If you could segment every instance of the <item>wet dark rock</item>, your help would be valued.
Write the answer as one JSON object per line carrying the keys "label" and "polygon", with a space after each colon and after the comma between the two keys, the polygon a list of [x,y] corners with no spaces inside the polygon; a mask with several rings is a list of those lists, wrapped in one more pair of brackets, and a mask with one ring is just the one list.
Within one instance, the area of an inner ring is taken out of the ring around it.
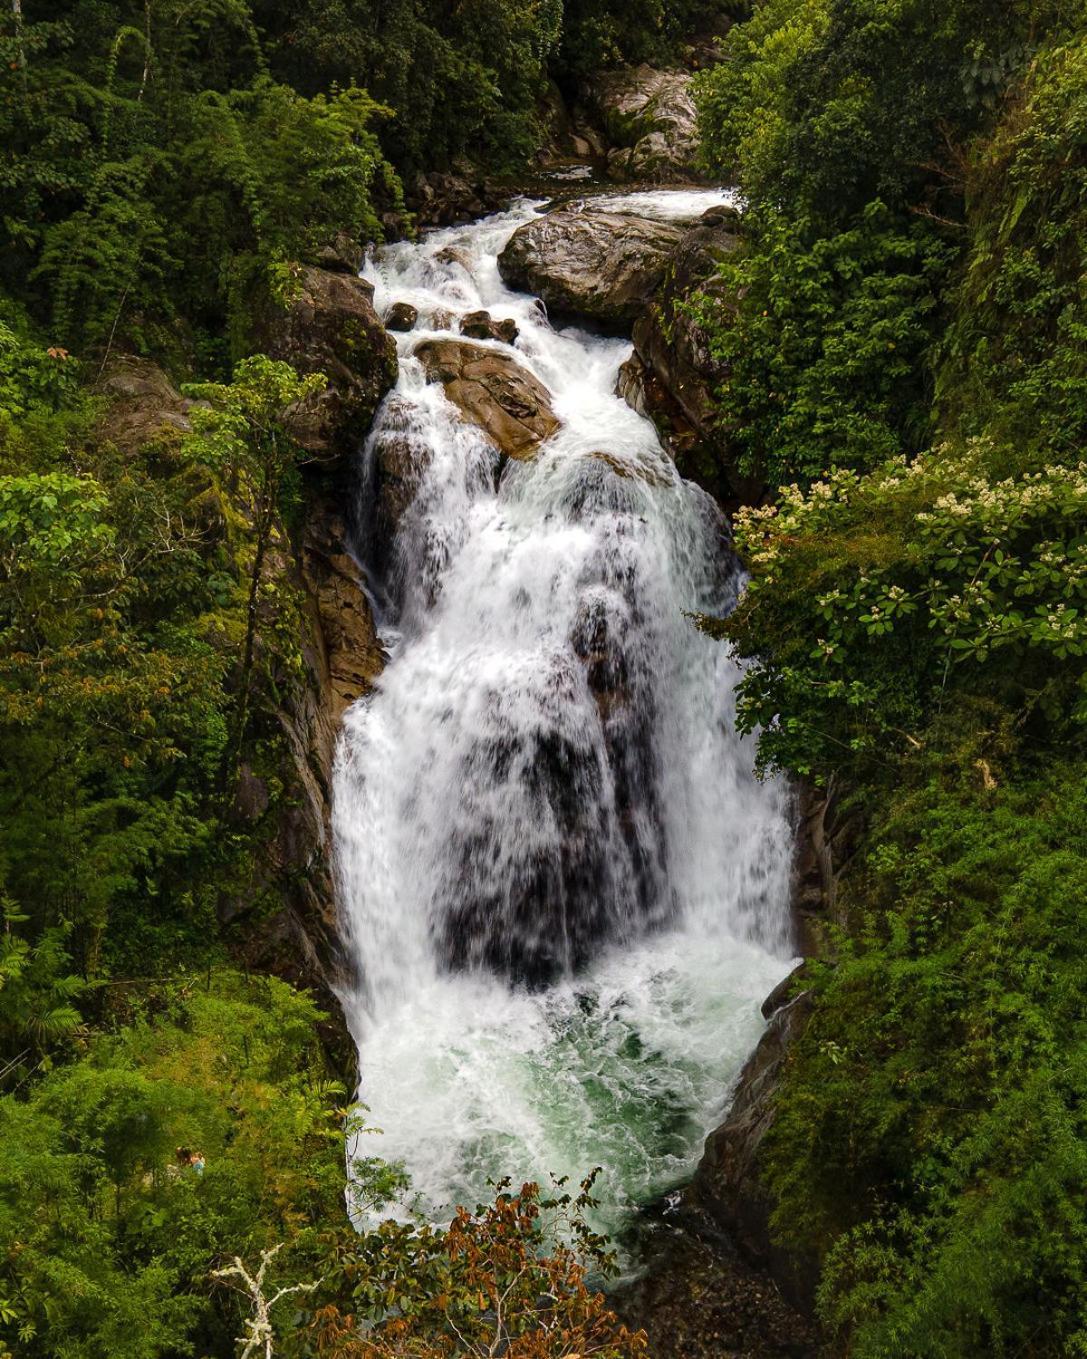
{"label": "wet dark rock", "polygon": [[653,420],[664,443],[682,475],[699,483],[720,501],[758,502],[765,490],[762,481],[741,471],[728,435],[719,422],[715,391],[728,375],[727,367],[714,358],[707,332],[685,306],[696,294],[705,294],[727,313],[732,302],[719,275],[719,266],[738,246],[736,209],[726,206],[713,208],[682,236],[668,258],[661,286],[650,305],[642,309],[633,326],[634,354],[621,368],[616,390],[634,409]]}
{"label": "wet dark rock", "polygon": [[669,258],[685,234],[680,226],[616,212],[604,212],[576,202],[550,212],[518,228],[498,259],[501,275],[508,286],[537,294],[550,310],[585,316],[613,326],[626,326],[637,319],[663,281]]}
{"label": "wet dark rock", "polygon": [[447,226],[468,222],[498,210],[508,201],[510,191],[480,173],[477,168],[461,159],[451,171],[422,174],[407,186],[406,203],[419,227]]}
{"label": "wet dark rock", "polygon": [[358,540],[364,547],[366,564],[373,577],[391,588],[395,562],[395,549],[404,516],[416,498],[433,455],[429,444],[416,434],[411,404],[394,395],[386,401],[379,430],[375,430],[364,469],[358,504],[359,522],[356,526]]}
{"label": "wet dark rock", "polygon": [[[586,964],[611,926],[607,902],[614,897],[613,863],[602,804],[603,773],[595,750],[554,729],[540,731],[528,742],[497,738],[474,749],[464,771],[464,787],[478,792],[479,820],[473,827],[454,833],[450,848],[461,869],[453,875],[447,895],[435,904],[440,952],[451,969],[487,968],[526,986],[541,986]],[[561,831],[540,844],[506,845],[501,839],[504,823],[485,810],[511,781],[523,786]],[[556,686],[573,685],[573,675],[555,675]],[[501,854],[501,872],[493,866]]]}
{"label": "wet dark rock", "polygon": [[466,337],[479,340],[495,340],[512,346],[519,335],[518,325],[511,317],[495,321],[488,311],[482,310],[466,314],[461,320],[460,331]]}
{"label": "wet dark rock", "polygon": [[415,328],[419,315],[418,309],[412,304],[400,301],[393,304],[386,313],[384,319],[384,324],[387,330],[394,332],[408,332]]}
{"label": "wet dark rock", "polygon": [[267,780],[256,775],[250,765],[246,763],[240,768],[235,790],[235,807],[244,819],[252,821],[260,820],[270,805],[270,797]]}
{"label": "wet dark rock", "polygon": [[673,1217],[660,1222],[650,1234],[646,1273],[634,1283],[618,1288],[608,1300],[628,1326],[646,1329],[652,1359],[814,1359],[819,1352],[818,1338],[810,1321],[783,1298],[773,1280],[749,1264],[726,1239],[711,1231],[702,1236],[697,1218],[678,1221]]}
{"label": "wet dark rock", "polygon": [[269,308],[257,326],[257,344],[272,357],[289,362],[300,374],[323,373],[328,379],[327,388],[290,409],[286,423],[292,435],[313,461],[327,467],[355,454],[366,434],[378,405],[397,380],[396,343],[386,331],[373,307],[373,288],[366,280],[344,273],[304,265],[300,271],[295,292],[285,309]]}
{"label": "wet dark rock", "polygon": [[836,779],[832,777],[825,789],[802,783],[796,790],[797,834],[792,883],[792,905],[798,950],[806,956],[818,955],[826,942],[828,925],[846,926],[847,922],[840,910],[837,895],[838,879],[855,852],[863,823],[863,809],[848,804]]}
{"label": "wet dark rock", "polygon": [[795,992],[803,973],[800,969],[768,998],[769,1022],[761,1041],[741,1073],[726,1121],[707,1138],[704,1155],[686,1197],[688,1204],[706,1214],[720,1228],[751,1263],[766,1270],[790,1301],[810,1313],[818,1275],[817,1260],[782,1250],[771,1238],[769,1223],[774,1203],[760,1176],[760,1154],[763,1141],[774,1121],[776,1096],[789,1048],[800,1038],[809,1023],[813,1002],[810,991]]}
{"label": "wet dark rock", "polygon": [[590,121],[583,106],[569,107],[558,86],[553,81],[548,83],[538,102],[537,108],[539,125],[542,131],[542,144],[536,154],[537,164],[544,169],[555,169],[581,164],[596,164],[602,166],[606,162],[607,146],[601,130]]}

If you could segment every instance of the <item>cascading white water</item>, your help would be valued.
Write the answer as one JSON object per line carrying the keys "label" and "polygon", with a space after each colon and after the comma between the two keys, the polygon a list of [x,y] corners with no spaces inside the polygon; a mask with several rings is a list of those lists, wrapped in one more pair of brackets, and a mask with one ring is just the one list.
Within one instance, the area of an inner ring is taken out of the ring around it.
{"label": "cascading white water", "polygon": [[[576,1177],[601,1164],[606,1226],[689,1175],[729,1086],[762,1029],[758,1003],[788,969],[787,898],[791,837],[785,789],[753,778],[751,744],[735,734],[731,700],[737,672],[725,649],[699,633],[688,615],[729,609],[740,578],[719,513],[705,494],[679,478],[649,424],[612,393],[629,342],[550,325],[536,302],[503,287],[495,261],[508,236],[537,210],[529,202],[506,214],[383,250],[368,269],[379,311],[399,300],[419,308],[418,329],[400,337],[401,380],[380,414],[364,457],[359,540],[391,659],[374,692],[347,714],[336,767],[334,821],[342,915],[361,981],[344,1003],[360,1049],[361,1097],[384,1136],[376,1150],[411,1172],[414,1209],[436,1219],[486,1196],[488,1178]],[[533,461],[500,463],[493,448],[425,378],[413,348],[480,307],[518,322],[517,358],[549,388],[562,426]],[[608,200],[607,206],[661,217],[694,218],[727,195],[661,192]],[[391,456],[405,472],[395,526],[375,521],[374,468]]]}

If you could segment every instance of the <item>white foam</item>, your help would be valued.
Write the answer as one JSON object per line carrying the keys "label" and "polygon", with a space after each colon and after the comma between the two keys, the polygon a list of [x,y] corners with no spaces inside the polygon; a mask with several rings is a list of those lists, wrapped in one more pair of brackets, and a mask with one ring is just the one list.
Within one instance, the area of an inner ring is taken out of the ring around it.
{"label": "white foam", "polygon": [[[729,608],[739,581],[708,497],[679,478],[650,425],[613,394],[618,368],[631,346],[572,327],[554,331],[531,298],[507,290],[498,275],[497,253],[536,206],[525,202],[509,213],[385,250],[367,266],[379,312],[396,300],[412,302],[428,326],[442,309],[458,315],[482,307],[519,323],[518,356],[550,389],[563,426],[533,464],[508,465],[496,493],[493,449],[424,378],[411,353],[423,334],[400,335],[401,380],[372,437],[367,457],[394,414],[427,464],[415,502],[400,524],[393,577],[383,583],[390,661],[373,694],[347,714],[336,766],[334,824],[344,930],[363,979],[344,1004],[359,1047],[362,1097],[385,1137],[363,1151],[405,1161],[414,1185],[413,1207],[436,1219],[487,1195],[487,1178],[580,1175],[600,1163],[607,1225],[688,1175],[732,1081],[763,1027],[758,1002],[788,969],[787,899],[791,837],[785,788],[752,776],[753,746],[734,732],[732,694],[739,673],[724,648],[699,633],[686,614]],[[595,920],[587,961],[536,992],[516,987],[488,967],[493,935],[516,932],[525,947],[572,959],[586,909]],[[598,617],[621,666],[617,719],[594,690],[573,636]],[[632,194],[624,208],[683,219],[729,198],[728,192]],[[524,881],[542,864],[546,905],[526,919]],[[562,868],[573,840],[585,869]],[[486,918],[456,913],[473,901]]]}

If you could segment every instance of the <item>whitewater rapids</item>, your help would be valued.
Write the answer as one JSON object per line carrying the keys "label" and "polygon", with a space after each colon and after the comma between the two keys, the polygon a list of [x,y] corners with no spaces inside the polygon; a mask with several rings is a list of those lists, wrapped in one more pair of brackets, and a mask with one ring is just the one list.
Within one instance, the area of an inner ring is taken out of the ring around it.
{"label": "whitewater rapids", "polygon": [[[512,232],[538,210],[527,201],[508,213],[381,250],[367,267],[379,314],[401,300],[419,309],[417,329],[398,336],[401,374],[361,457],[362,497],[382,438],[405,438],[420,456],[418,485],[391,544],[369,542],[363,504],[357,545],[390,660],[375,689],[346,715],[335,771],[334,831],[341,918],[360,981],[342,1000],[359,1050],[360,1096],[382,1138],[365,1138],[357,1153],[403,1162],[413,1187],[394,1212],[447,1221],[454,1205],[488,1198],[488,1180],[580,1176],[599,1164],[602,1226],[620,1230],[637,1208],[687,1179],[763,1026],[759,1002],[791,967],[787,904],[792,837],[786,788],[753,777],[753,745],[735,733],[732,695],[739,674],[727,651],[696,629],[690,614],[727,612],[742,581],[721,517],[705,493],[680,479],[649,423],[613,394],[630,342],[550,323],[536,302],[503,286],[496,259]],[[515,357],[549,389],[561,427],[532,462],[499,464],[497,453],[426,378],[412,349],[423,340],[457,333],[457,317],[481,309],[518,323]],[[607,208],[686,221],[728,198],[723,192],[660,192],[606,200]]]}

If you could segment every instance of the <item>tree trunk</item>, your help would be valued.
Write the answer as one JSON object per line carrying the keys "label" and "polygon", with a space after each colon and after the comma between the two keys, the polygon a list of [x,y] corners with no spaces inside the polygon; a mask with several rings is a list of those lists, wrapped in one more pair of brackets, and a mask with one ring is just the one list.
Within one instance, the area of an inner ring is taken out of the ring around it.
{"label": "tree trunk", "polygon": [[14,33],[17,55],[17,60],[25,95],[27,86],[27,65],[24,41],[24,26],[22,6],[22,0],[12,0],[12,9]]}

